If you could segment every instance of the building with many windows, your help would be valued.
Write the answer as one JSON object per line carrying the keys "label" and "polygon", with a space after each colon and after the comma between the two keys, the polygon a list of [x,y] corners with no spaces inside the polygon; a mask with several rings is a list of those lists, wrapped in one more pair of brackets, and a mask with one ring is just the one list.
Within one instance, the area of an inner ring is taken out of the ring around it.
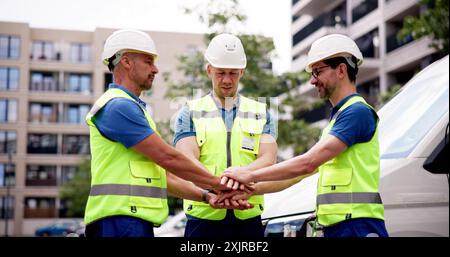
{"label": "building with many windows", "polygon": [[[387,92],[389,88],[395,85],[403,85],[418,71],[441,57],[434,49],[429,47],[430,39],[426,37],[415,41],[411,36],[401,42],[397,38],[397,32],[403,27],[403,18],[409,15],[416,16],[425,10],[418,5],[418,0],[292,0],[292,71],[301,71],[306,67],[307,55],[311,45],[315,40],[325,35],[334,33],[345,34],[354,39],[363,53],[364,62],[360,69],[357,79],[357,90],[374,106],[379,105],[379,95]],[[329,103],[321,107],[301,114],[297,114],[296,118],[303,118],[307,121],[321,126],[323,120],[329,116]],[[299,94],[315,96],[316,91],[309,82],[299,87]]]}
{"label": "building with many windows", "polygon": [[[54,219],[66,217],[66,203],[58,199],[59,187],[74,177],[79,162],[89,157],[89,131],[85,121],[85,116],[93,103],[104,91],[112,80],[112,76],[101,62],[101,53],[104,42],[114,29],[97,28],[94,32],[30,28],[28,24],[20,23],[0,22],[0,235],[4,234],[7,216],[8,235],[33,235],[35,227],[48,223]],[[174,80],[181,79],[182,75],[176,72],[177,57],[204,47],[201,34],[172,33],[168,32],[150,32],[160,55],[156,63],[160,73],[155,79],[152,91],[146,92],[143,98],[149,105],[156,121],[167,120],[177,111],[177,107],[164,97],[165,85],[162,74],[170,71]]]}

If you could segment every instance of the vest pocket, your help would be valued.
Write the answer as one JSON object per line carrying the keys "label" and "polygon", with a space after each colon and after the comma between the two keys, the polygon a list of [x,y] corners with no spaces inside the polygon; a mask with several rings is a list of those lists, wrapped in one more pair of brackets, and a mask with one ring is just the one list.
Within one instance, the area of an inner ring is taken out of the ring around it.
{"label": "vest pocket", "polygon": [[264,126],[261,122],[252,122],[251,120],[239,119],[239,123],[241,131],[239,139],[239,147],[241,151],[253,154],[259,154],[259,149],[260,141],[262,133]]}
{"label": "vest pocket", "polygon": [[140,161],[130,161],[129,165],[130,167],[131,176],[132,184],[136,185],[153,186],[161,187],[161,170],[162,170],[159,166],[152,162]]}
{"label": "vest pocket", "polygon": [[352,168],[347,168],[337,169],[333,168],[331,169],[324,169],[322,175],[321,182],[321,186],[324,187],[343,186],[347,186],[351,184],[352,178]]}
{"label": "vest pocket", "polygon": [[147,208],[163,208],[162,198],[167,198],[162,194],[165,194],[165,190],[166,186],[162,184],[162,172],[166,172],[160,167],[153,162],[139,161],[129,161],[130,174],[131,172],[130,181],[131,188],[130,191],[130,201],[129,199],[130,206],[142,207]]}

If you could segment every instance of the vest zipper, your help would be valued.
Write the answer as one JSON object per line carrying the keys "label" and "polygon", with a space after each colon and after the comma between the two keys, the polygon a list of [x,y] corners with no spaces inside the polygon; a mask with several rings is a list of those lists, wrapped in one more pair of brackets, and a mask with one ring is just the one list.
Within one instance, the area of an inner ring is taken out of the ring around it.
{"label": "vest zipper", "polygon": [[231,132],[227,132],[227,168],[230,167],[231,167],[232,163],[231,149],[230,144],[231,146]]}

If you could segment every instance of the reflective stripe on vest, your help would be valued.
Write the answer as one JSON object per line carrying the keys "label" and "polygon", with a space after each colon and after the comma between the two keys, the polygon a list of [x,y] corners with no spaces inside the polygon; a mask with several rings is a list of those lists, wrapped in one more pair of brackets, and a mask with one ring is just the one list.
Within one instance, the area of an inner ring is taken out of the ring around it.
{"label": "reflective stripe on vest", "polygon": [[92,185],[90,192],[90,196],[107,195],[120,195],[137,196],[144,197],[163,198],[167,198],[167,189],[163,188],[144,186],[129,185],[119,184],[101,184],[99,185]]}
{"label": "reflective stripe on vest", "polygon": [[95,114],[100,110],[111,100],[115,98],[126,98],[136,103],[142,110],[151,128],[158,134],[155,124],[144,108],[137,103],[134,99],[125,92],[117,88],[113,88],[106,91],[95,103],[86,117],[86,121],[90,129],[90,143],[92,159],[91,162],[91,189],[85,212],[85,223],[88,224],[94,221],[108,216],[119,215],[125,215],[134,217],[149,221],[156,225],[164,223],[168,215],[167,192],[167,180],[165,170],[150,160],[145,156],[131,149],[127,148],[119,142],[112,141],[104,137],[97,128],[92,120]]}
{"label": "reflective stripe on vest", "polygon": [[[239,105],[233,127],[231,131],[227,131],[226,127],[219,109],[210,94],[202,98],[188,102],[189,111],[195,126],[196,134],[196,140],[200,150],[199,160],[213,175],[220,176],[227,167],[234,166],[245,166],[256,160],[259,149],[259,144],[262,132],[266,123],[266,105],[262,103],[240,96],[239,97]],[[200,202],[184,200],[184,209],[187,214],[201,219],[216,220],[222,220],[226,215],[227,209],[216,209],[212,208],[207,204]],[[264,199],[262,195],[249,197],[249,202],[253,204],[254,208],[247,210],[234,210],[235,216],[240,219],[246,219],[255,217],[261,214],[263,209]]]}
{"label": "reflective stripe on vest", "polygon": [[317,205],[331,204],[352,203],[357,203],[359,204],[364,203],[368,203],[380,204],[382,203],[380,194],[378,193],[359,193],[356,192],[352,193],[331,193],[320,195],[317,196]]}
{"label": "reflective stripe on vest", "polygon": [[[317,208],[317,215],[319,223],[324,226],[330,226],[347,219],[352,218],[369,218],[384,219],[384,209],[379,192],[379,177],[380,171],[379,162],[378,119],[377,117],[377,126],[374,135],[370,141],[353,145],[337,156],[319,167],[319,178],[317,188],[317,196],[316,200]],[[323,131],[321,138],[326,137],[333,126],[339,114],[351,105],[360,102],[364,104],[373,110],[373,108],[365,102],[363,98],[359,96],[353,96],[337,111],[330,123]]]}

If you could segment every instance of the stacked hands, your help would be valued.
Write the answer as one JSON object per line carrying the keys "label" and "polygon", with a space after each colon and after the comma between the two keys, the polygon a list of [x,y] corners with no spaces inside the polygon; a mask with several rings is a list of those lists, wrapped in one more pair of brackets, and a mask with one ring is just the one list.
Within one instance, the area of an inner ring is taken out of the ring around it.
{"label": "stacked hands", "polygon": [[226,169],[221,177],[220,186],[213,191],[208,194],[208,201],[211,207],[216,208],[238,209],[243,210],[253,208],[252,204],[248,202],[248,198],[253,195],[255,191],[255,187],[254,183],[250,181],[249,170],[239,167],[231,167]]}

